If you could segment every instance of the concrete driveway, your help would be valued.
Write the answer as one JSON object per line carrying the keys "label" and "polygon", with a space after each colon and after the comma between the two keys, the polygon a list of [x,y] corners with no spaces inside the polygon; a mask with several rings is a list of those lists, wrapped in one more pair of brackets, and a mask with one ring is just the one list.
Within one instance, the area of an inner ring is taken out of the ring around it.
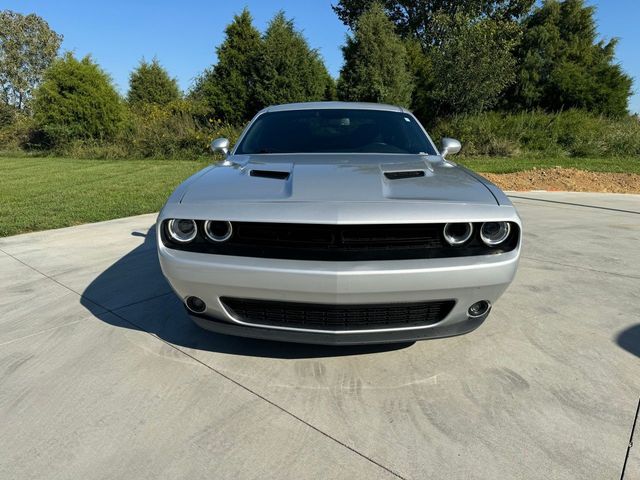
{"label": "concrete driveway", "polygon": [[525,245],[518,277],[480,330],[465,336],[393,346],[331,348],[262,342],[222,336],[200,330],[191,324],[160,274],[155,251],[154,214],[0,239],[0,479],[189,478],[304,478],[563,479],[619,479],[627,454],[626,479],[640,479],[640,424],[636,429],[636,445],[628,448],[640,392],[640,196],[596,194],[529,193],[511,195],[525,222]]}

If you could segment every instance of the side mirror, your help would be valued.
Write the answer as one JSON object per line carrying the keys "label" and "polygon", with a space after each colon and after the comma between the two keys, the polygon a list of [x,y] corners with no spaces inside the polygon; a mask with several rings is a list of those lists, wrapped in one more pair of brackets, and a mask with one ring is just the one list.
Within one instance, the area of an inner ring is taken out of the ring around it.
{"label": "side mirror", "polygon": [[450,138],[444,137],[446,138],[442,138],[441,143],[440,155],[444,158],[448,154],[452,155],[458,153],[461,149],[461,144],[457,139]]}
{"label": "side mirror", "polygon": [[229,146],[230,142],[227,138],[218,138],[214,140],[213,140],[211,144],[211,150],[215,153],[222,153],[223,155],[227,155],[229,150]]}

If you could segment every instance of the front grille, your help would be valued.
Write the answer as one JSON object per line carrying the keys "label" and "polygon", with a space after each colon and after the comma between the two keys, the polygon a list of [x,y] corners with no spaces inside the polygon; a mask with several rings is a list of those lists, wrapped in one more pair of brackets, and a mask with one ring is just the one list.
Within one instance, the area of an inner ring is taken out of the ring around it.
{"label": "front grille", "polygon": [[321,248],[331,250],[387,249],[401,247],[437,248],[443,246],[439,226],[434,224],[402,225],[329,225],[293,224],[236,222],[235,243],[262,246],[286,246],[298,248]]}
{"label": "front grille", "polygon": [[232,316],[244,322],[267,326],[291,327],[295,328],[334,331],[396,328],[432,325],[444,319],[456,303],[452,300],[406,303],[351,305],[340,305],[271,301],[223,297],[221,301]]}
{"label": "front grille", "polygon": [[451,246],[444,240],[443,233],[444,223],[405,224],[343,225],[253,222],[233,222],[233,235],[226,242],[211,242],[204,235],[204,221],[197,220],[198,234],[192,242],[185,244],[174,243],[166,232],[166,225],[161,231],[163,243],[168,247],[192,252],[249,257],[301,260],[336,261],[404,260],[409,259],[445,258],[465,256],[497,254],[512,250],[517,246],[519,234],[518,226],[513,222],[509,239],[499,246],[489,247],[483,244],[479,237],[480,223],[474,223],[474,236],[462,246]]}

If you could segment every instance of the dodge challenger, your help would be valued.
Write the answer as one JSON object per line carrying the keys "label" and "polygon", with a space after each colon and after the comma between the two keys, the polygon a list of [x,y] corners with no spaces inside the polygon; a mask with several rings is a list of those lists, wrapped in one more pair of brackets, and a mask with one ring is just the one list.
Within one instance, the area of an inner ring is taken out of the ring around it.
{"label": "dodge challenger", "polygon": [[502,191],[486,179],[448,159],[462,148],[459,141],[444,137],[438,150],[423,127],[408,110],[391,105],[338,102],[320,102],[271,106],[257,113],[231,149],[228,139],[214,139],[211,149],[224,155],[224,160],[193,175],[174,191],[157,217],[157,246],[162,271],[196,325],[225,334],[293,342],[331,344],[393,343],[464,334],[480,326],[516,274],[522,238],[521,221],[514,207]]}

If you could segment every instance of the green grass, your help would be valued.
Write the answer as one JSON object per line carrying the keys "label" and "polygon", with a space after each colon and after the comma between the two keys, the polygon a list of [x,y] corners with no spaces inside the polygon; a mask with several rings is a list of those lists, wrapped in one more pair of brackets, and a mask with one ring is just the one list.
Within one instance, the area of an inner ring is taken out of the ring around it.
{"label": "green grass", "polygon": [[509,173],[537,168],[551,168],[555,167],[572,168],[583,170],[601,172],[640,173],[640,157],[618,158],[591,158],[528,156],[518,157],[493,157],[480,156],[476,157],[451,157],[451,160],[464,165],[473,170],[483,173]]}
{"label": "green grass", "polygon": [[0,158],[0,237],[32,231],[49,229],[158,211],[174,188],[186,178],[207,165],[206,161],[122,160],[97,160],[54,158]]}
{"label": "green grass", "polygon": [[[0,157],[0,237],[26,232],[56,228],[158,211],[174,188],[186,178],[207,165],[210,160],[189,161],[173,160],[95,160],[42,157]],[[526,170],[536,167],[570,167],[595,171],[640,173],[640,158],[607,159],[526,157],[520,158],[451,157],[457,161],[479,172],[505,173]]]}

